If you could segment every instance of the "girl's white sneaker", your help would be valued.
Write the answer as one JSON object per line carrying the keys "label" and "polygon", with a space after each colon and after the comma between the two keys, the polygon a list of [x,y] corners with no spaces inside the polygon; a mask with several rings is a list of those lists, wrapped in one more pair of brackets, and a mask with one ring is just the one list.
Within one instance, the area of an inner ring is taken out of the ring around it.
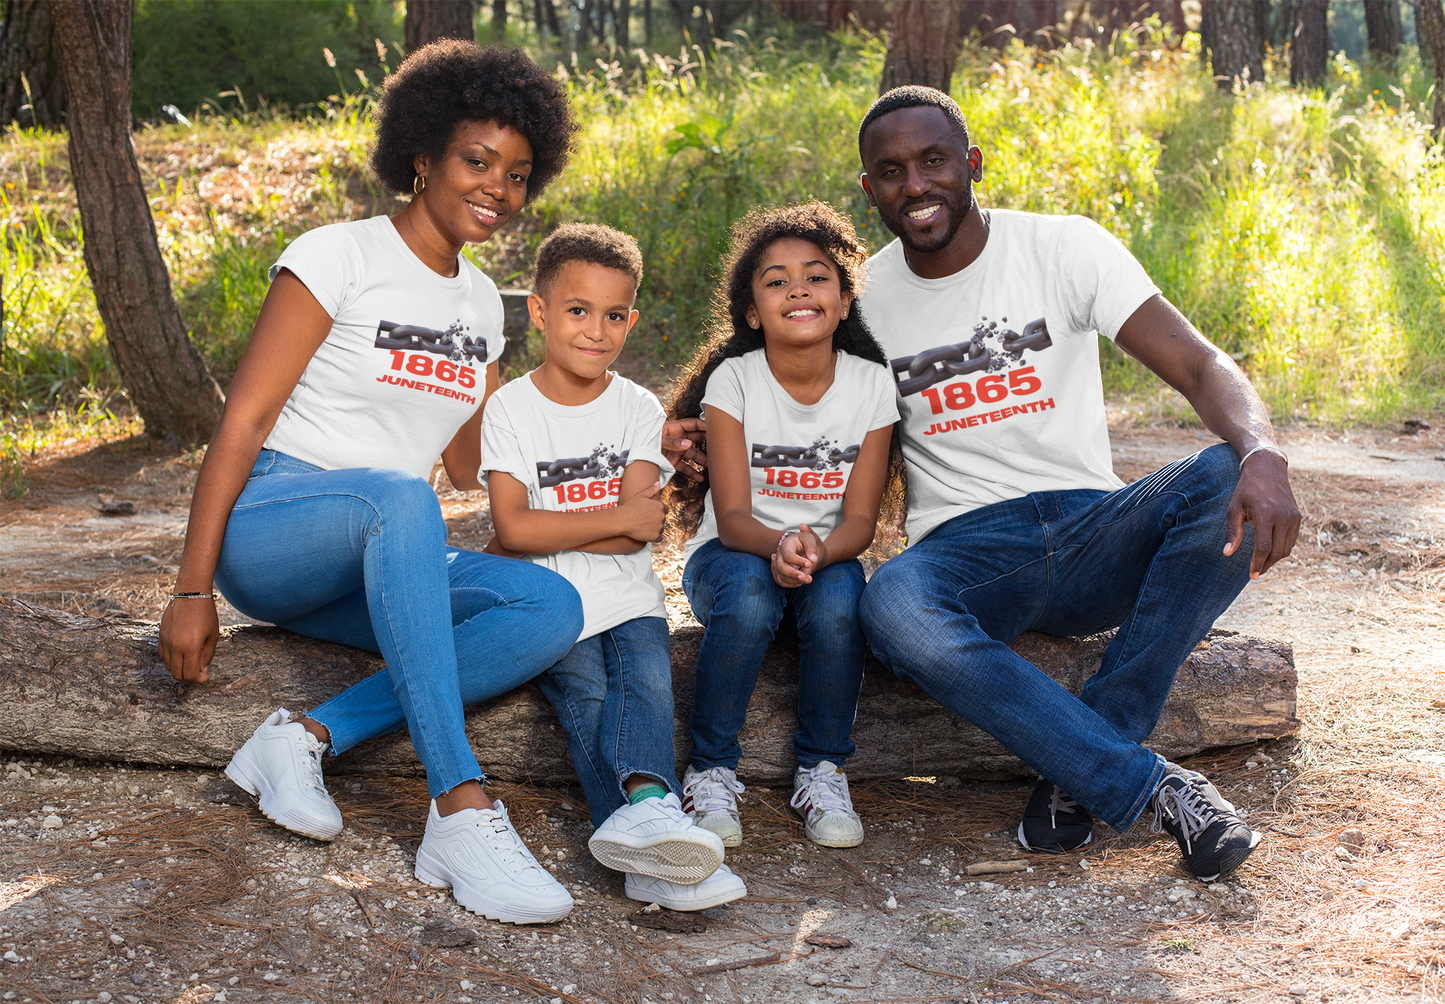
{"label": "girl's white sneaker", "polygon": [[805,833],[809,840],[821,846],[840,848],[856,847],[864,841],[864,831],[861,821],[853,808],[845,774],[829,761],[823,761],[812,768],[799,767],[795,775],[795,792],[790,804],[805,821]]}
{"label": "girl's white sneaker", "polygon": [[699,771],[689,765],[683,778],[683,796],[681,803],[683,811],[691,816],[696,825],[712,832],[721,838],[724,847],[737,847],[741,845],[742,835],[737,795],[746,789],[738,780],[733,770],[723,767]]}
{"label": "girl's white sneaker", "polygon": [[663,798],[647,798],[635,804],[623,804],[601,824],[589,840],[589,849],[596,859],[608,868],[628,873],[635,873],[682,884],[693,884],[703,881],[721,866],[724,855],[724,844],[716,834],[698,826],[683,812],[678,797],[670,792]]}
{"label": "girl's white sneaker", "polygon": [[322,780],[321,756],[328,746],[312,735],[298,722],[291,721],[287,709],[281,708],[266,719],[234,756],[224,773],[242,789],[259,798],[260,811],[268,818],[287,829],[323,841],[333,840],[343,829],[343,819]]}
{"label": "girl's white sneaker", "polygon": [[417,852],[415,873],[419,881],[434,887],[450,887],[457,902],[468,910],[494,920],[518,924],[555,922],[568,915],[574,904],[571,895],[535,859],[513,827],[502,801],[494,801],[492,809],[464,809],[442,818],[433,799],[423,840]]}

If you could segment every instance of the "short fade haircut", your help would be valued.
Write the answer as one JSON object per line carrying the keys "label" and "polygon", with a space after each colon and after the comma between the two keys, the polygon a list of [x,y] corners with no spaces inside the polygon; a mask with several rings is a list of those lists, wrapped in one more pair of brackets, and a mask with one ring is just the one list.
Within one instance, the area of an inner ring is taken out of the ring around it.
{"label": "short fade haircut", "polygon": [[546,298],[563,266],[572,263],[593,264],[623,272],[632,279],[634,295],[642,279],[643,259],[637,242],[632,236],[604,225],[577,223],[569,223],[561,226],[544,240],[537,252],[533,283],[535,293]]}
{"label": "short fade haircut", "polygon": [[965,148],[969,147],[969,136],[965,117],[958,103],[945,93],[934,88],[921,85],[907,85],[892,89],[879,96],[870,107],[863,118],[858,130],[858,144],[860,159],[862,161],[864,136],[869,126],[879,118],[893,111],[914,107],[934,107],[939,109],[952,124],[957,135]]}

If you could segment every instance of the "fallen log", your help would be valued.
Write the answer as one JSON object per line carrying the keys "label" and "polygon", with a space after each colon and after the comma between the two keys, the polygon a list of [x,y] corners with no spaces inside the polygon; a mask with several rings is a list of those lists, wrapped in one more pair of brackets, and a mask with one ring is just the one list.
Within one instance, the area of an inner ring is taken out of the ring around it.
{"label": "fallen log", "polygon": [[[81,616],[0,598],[0,750],[152,764],[221,768],[262,719],[280,705],[298,711],[314,706],[382,666],[379,656],[306,638],[272,627],[246,626],[225,629],[206,684],[182,685],[171,678],[156,654],[156,624]],[[1216,631],[1185,661],[1150,746],[1167,756],[1180,757],[1208,748],[1282,736],[1296,730],[1296,675],[1290,646]],[[847,766],[853,779],[954,775],[975,778],[1004,778],[1028,774],[1027,768],[988,737],[870,659],[853,736],[859,751]],[[504,780],[567,781],[574,777],[558,721],[535,685],[529,684],[468,711],[467,730],[485,771]],[[771,646],[741,734],[744,756],[738,772],[746,780],[772,784],[790,778],[795,765],[790,744],[795,727],[797,646],[784,640]],[[1065,638],[1027,633],[1012,646],[1076,694],[1097,667],[1109,637]],[[417,774],[421,769],[404,730],[360,744],[327,766],[329,773]],[[692,672],[701,628],[682,628],[672,635],[679,772],[688,750],[686,723],[693,697]]]}

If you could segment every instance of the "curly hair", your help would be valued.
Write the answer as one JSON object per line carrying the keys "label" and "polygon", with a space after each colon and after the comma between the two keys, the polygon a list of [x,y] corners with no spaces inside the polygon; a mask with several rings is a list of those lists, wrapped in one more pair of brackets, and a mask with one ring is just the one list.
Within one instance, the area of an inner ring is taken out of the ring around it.
{"label": "curly hair", "polygon": [[414,159],[421,154],[436,160],[445,151],[457,126],[464,122],[489,121],[512,128],[529,140],[533,161],[527,187],[528,202],[541,194],[566,166],[577,128],[568,98],[560,83],[520,49],[483,48],[459,39],[441,39],[415,50],[386,81],[375,113],[376,140],[370,163],[381,183],[394,193],[410,192],[415,176]]}
{"label": "curly hair", "polygon": [[622,272],[631,278],[635,292],[642,279],[643,259],[637,242],[632,236],[604,225],[569,223],[559,227],[543,241],[537,252],[533,285],[536,293],[545,299],[561,268],[570,263],[595,264]]}
{"label": "curly hair", "polygon": [[[824,202],[811,201],[777,208],[754,210],[731,227],[729,249],[722,262],[725,281],[715,289],[706,340],[689,361],[667,407],[669,420],[700,417],[708,379],[722,362],[766,346],[764,333],[750,326],[745,315],[753,303],[752,282],[766,251],[779,240],[800,239],[816,245],[837,268],[842,291],[856,296],[847,317],[841,319],[833,334],[833,347],[887,367],[889,360],[864,321],[856,297],[864,286],[868,253],[849,218]],[[703,482],[674,477],[664,494],[673,532],[682,539],[695,533],[702,517],[708,484],[705,468]],[[895,428],[889,452],[888,473],[880,510],[880,521],[891,525],[901,520],[906,506],[906,480],[900,440]]]}

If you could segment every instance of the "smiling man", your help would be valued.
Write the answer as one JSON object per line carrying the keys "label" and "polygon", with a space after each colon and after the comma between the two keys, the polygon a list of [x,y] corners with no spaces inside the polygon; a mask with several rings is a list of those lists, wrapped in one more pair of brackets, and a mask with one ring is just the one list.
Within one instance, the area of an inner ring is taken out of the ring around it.
{"label": "smiling man", "polygon": [[[937,90],[915,86],[891,90],[875,102],[860,124],[861,185],[896,240],[873,257],[861,309],[890,357],[897,382],[909,484],[907,549],[876,572],[861,601],[864,628],[876,655],[898,675],[913,680],[943,705],[991,734],[1040,774],[1019,826],[1018,839],[1029,850],[1062,853],[1088,844],[1095,817],[1122,832],[1152,807],[1155,827],[1175,836],[1190,872],[1207,881],[1243,863],[1260,839],[1204,776],[1170,763],[1141,744],[1156,726],[1178,666],[1248,582],[1291,552],[1300,519],[1266,409],[1239,368],[1171,305],[1120,242],[1087,218],[984,209],[974,196],[985,165],[956,102]],[[1108,337],[1185,396],[1210,430],[1225,441],[1126,486],[1112,472],[1096,334]],[[1080,635],[1118,627],[1098,671],[1077,698],[1007,647],[1025,630]]]}

